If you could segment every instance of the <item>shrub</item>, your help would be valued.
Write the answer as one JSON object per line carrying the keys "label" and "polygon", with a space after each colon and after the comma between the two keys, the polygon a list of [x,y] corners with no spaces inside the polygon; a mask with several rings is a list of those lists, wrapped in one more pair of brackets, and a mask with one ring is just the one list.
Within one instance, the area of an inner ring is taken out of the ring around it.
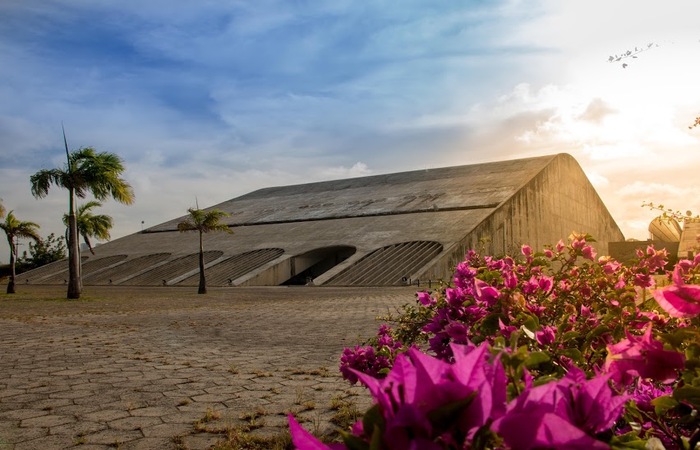
{"label": "shrub", "polygon": [[[401,315],[389,318],[395,328],[384,325],[368,344],[343,351],[340,373],[351,383],[359,381],[369,389],[376,403],[344,438],[343,448],[435,448],[641,448],[694,449],[700,439],[700,268],[700,258],[679,261],[671,273],[666,273],[667,252],[650,247],[638,252],[635,264],[625,266],[607,257],[598,258],[588,235],[573,234],[567,242],[536,252],[525,244],[517,258],[482,256],[471,250],[456,268],[452,284],[431,292],[418,292],[415,304],[405,306]],[[299,448],[325,448],[290,419],[293,440]],[[657,280],[669,283],[656,289]]]}

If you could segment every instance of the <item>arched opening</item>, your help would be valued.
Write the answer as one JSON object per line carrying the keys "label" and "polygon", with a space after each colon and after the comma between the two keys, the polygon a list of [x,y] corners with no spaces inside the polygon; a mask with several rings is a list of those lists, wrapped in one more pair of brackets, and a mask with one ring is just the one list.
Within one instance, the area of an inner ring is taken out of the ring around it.
{"label": "arched opening", "polygon": [[413,273],[419,270],[442,251],[442,246],[439,242],[427,241],[413,241],[394,244],[375,250],[329,280],[323,285],[352,286],[397,285],[402,285],[404,278],[410,277]]}
{"label": "arched opening", "polygon": [[291,261],[291,277],[282,283],[282,285],[304,285],[308,284],[314,279],[347,259],[356,252],[356,248],[351,246],[335,246],[316,249],[297,256],[293,257]]}

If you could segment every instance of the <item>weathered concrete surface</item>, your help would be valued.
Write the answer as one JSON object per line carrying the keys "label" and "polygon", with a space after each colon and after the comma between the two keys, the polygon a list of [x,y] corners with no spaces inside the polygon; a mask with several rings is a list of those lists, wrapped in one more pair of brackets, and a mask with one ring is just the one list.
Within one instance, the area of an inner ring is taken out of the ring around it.
{"label": "weathered concrete surface", "polygon": [[[211,233],[205,236],[205,250],[220,252],[207,261],[212,271],[220,272],[212,283],[220,285],[275,285],[291,280],[313,279],[315,284],[333,284],[342,278],[344,284],[400,285],[403,279],[449,279],[455,264],[469,248],[484,248],[487,253],[498,255],[515,252],[525,243],[537,248],[555,244],[573,232],[589,233],[595,237],[599,254],[608,254],[607,242],[624,240],[623,235],[578,164],[569,154],[560,154],[532,158],[416,171],[262,189],[214,206],[232,215],[224,220],[235,234]],[[98,247],[96,256],[89,256],[84,268],[85,284],[127,284],[150,285],[183,283],[197,271],[198,236],[179,233],[176,227],[182,216]],[[439,255],[412,253],[401,258],[406,270],[370,280],[354,276],[353,267],[366,257],[374,261],[371,273],[396,264],[395,257],[388,252],[386,260],[376,256],[386,250],[404,245],[408,248],[439,246]],[[257,251],[282,252],[256,266],[240,264],[248,268],[244,275],[228,262]],[[67,275],[59,273],[49,276],[30,271],[20,278],[20,283],[42,284],[63,282]],[[153,255],[167,253],[166,260],[153,264],[153,270],[124,280]],[[101,267],[102,260],[113,263],[113,267]]]}
{"label": "weathered concrete surface", "polygon": [[193,288],[88,288],[81,301],[65,301],[62,287],[20,286],[18,295],[0,297],[0,450],[45,448],[126,449],[208,448],[223,435],[197,431],[197,421],[219,429],[254,423],[259,434],[273,433],[286,427],[286,412],[294,411],[310,428],[327,426],[332,413],[330,400],[337,396],[354,401],[362,410],[371,401],[363,388],[350,386],[339,377],[337,366],[342,349],[374,334],[379,323],[374,318],[414,299],[413,288],[360,289],[356,288],[244,288],[214,289],[206,296],[196,295]]}

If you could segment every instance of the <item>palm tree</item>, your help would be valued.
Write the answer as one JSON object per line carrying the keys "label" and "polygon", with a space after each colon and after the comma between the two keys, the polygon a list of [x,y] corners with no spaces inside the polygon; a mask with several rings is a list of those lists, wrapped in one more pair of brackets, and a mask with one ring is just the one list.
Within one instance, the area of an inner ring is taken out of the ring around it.
{"label": "palm tree", "polygon": [[0,199],[0,218],[4,217],[6,212],[4,205],[2,203],[2,199]]}
{"label": "palm tree", "polygon": [[[111,237],[109,232],[113,225],[113,220],[111,216],[105,215],[98,215],[92,214],[91,209],[103,206],[99,201],[90,201],[78,206],[76,210],[76,218],[78,233],[83,239],[89,250],[94,255],[95,253],[91,243],[90,238],[95,238],[99,240],[109,240]],[[63,219],[64,226],[69,227],[69,214],[64,214]]]}
{"label": "palm tree", "polygon": [[197,208],[188,208],[189,216],[177,225],[179,232],[195,231],[199,231],[199,272],[200,273],[198,294],[206,294],[206,287],[204,263],[203,238],[203,234],[214,231],[222,231],[231,234],[234,232],[225,224],[220,223],[221,218],[231,216],[222,210],[214,209],[207,211]]}
{"label": "palm tree", "polygon": [[7,215],[4,222],[0,223],[0,228],[5,232],[10,249],[10,262],[11,270],[10,279],[7,288],[7,294],[15,294],[15,282],[16,272],[15,268],[17,256],[17,238],[28,238],[32,239],[36,242],[40,242],[41,239],[38,233],[39,225],[33,222],[18,220],[14,215],[12,210]]}
{"label": "palm tree", "polygon": [[89,147],[69,152],[64,133],[64,142],[66,150],[67,163],[63,168],[47,169],[41,170],[30,177],[32,194],[38,199],[47,196],[51,184],[67,189],[69,193],[68,228],[69,278],[67,298],[72,299],[79,299],[81,294],[80,261],[78,235],[78,227],[75,208],[75,197],[84,198],[89,192],[98,200],[103,200],[110,197],[123,204],[131,204],[134,200],[134,195],[131,187],[125,180],[120,177],[125,168],[120,157],[112,153],[106,152],[98,152]]}

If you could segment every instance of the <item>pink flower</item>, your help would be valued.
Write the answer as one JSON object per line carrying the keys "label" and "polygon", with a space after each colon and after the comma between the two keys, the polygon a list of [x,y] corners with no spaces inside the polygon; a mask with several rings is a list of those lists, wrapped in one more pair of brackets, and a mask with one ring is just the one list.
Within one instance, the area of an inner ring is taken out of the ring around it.
{"label": "pink flower", "polygon": [[532,256],[532,248],[528,245],[522,245],[521,250],[522,254],[528,258]]}
{"label": "pink flower", "polygon": [[459,307],[464,303],[464,299],[462,293],[463,292],[459,289],[447,288],[445,291],[445,297],[448,304],[455,307]]}
{"label": "pink flower", "polygon": [[555,247],[557,252],[560,253],[563,251],[566,246],[563,240],[559,240]]}
{"label": "pink flower", "polygon": [[416,294],[419,302],[424,306],[431,306],[435,304],[436,302],[431,296],[429,293],[425,292],[419,292]]}
{"label": "pink flower", "polygon": [[511,270],[505,270],[501,272],[504,280],[504,286],[509,289],[513,289],[517,286],[518,280],[517,275]]}
{"label": "pink flower", "polygon": [[547,293],[552,289],[554,283],[554,278],[549,276],[542,276],[538,281],[539,288],[544,292]]}
{"label": "pink flower", "polygon": [[509,339],[513,332],[515,332],[518,328],[514,326],[510,325],[506,326],[499,317],[499,330],[502,336],[503,336],[507,339]]}
{"label": "pink flower", "polygon": [[614,396],[609,386],[607,376],[600,376],[587,381],[583,372],[576,367],[572,367],[568,375],[563,379],[533,388],[528,386],[525,392],[511,401],[504,416],[494,422],[493,429],[501,435],[508,446],[515,450],[525,450],[542,448],[565,449],[609,449],[607,444],[596,439],[595,435],[611,428],[622,412],[627,396]]}
{"label": "pink flower", "polygon": [[573,249],[578,250],[582,250],[586,245],[586,240],[583,238],[577,238],[572,241],[571,246]]}
{"label": "pink flower", "polygon": [[615,273],[622,267],[620,263],[616,261],[608,259],[609,258],[604,259],[602,257],[599,261],[603,266],[603,270],[605,274],[611,275]]}
{"label": "pink flower", "polygon": [[654,272],[665,267],[668,257],[668,253],[666,249],[657,250],[651,245],[646,248],[646,253],[648,257],[646,262],[651,271]]}
{"label": "pink flower", "polygon": [[635,377],[650,378],[667,384],[677,379],[677,371],[684,368],[685,358],[683,354],[673,351],[664,350],[661,342],[652,339],[651,331],[652,327],[650,323],[641,338],[627,333],[627,338],[616,344],[608,346],[608,354],[604,366],[605,372],[609,373],[613,381],[623,384],[628,384]]}
{"label": "pink flower", "polygon": [[593,261],[595,260],[596,253],[595,249],[591,246],[590,245],[586,245],[581,249],[582,253],[582,256],[586,259]]}
{"label": "pink flower", "polygon": [[624,276],[620,275],[618,279],[618,280],[614,286],[616,290],[617,289],[620,290],[625,288],[626,286],[626,282]]}
{"label": "pink flower", "polygon": [[[415,347],[398,356],[387,378],[379,379],[358,372],[357,376],[369,390],[383,418],[383,430],[381,438],[386,449],[418,449],[443,448],[433,443],[440,436],[464,436],[470,439],[478,429],[505,413],[507,380],[503,369],[498,361],[491,362],[487,343],[477,348],[472,345],[453,345],[451,347],[456,363],[450,364],[420,352]],[[369,442],[375,430],[365,429],[362,438]],[[449,409],[449,418],[443,417]]]}
{"label": "pink flower", "polygon": [[635,275],[634,280],[634,285],[639,287],[648,288],[653,286],[654,285],[654,281],[650,274],[639,273]]}
{"label": "pink flower", "polygon": [[340,369],[342,376],[352,384],[355,384],[358,380],[355,372],[358,371],[378,376],[383,369],[390,367],[391,363],[387,357],[383,355],[378,355],[375,351],[374,347],[368,346],[356,346],[353,348],[345,348],[341,356]]}
{"label": "pink flower", "polygon": [[500,296],[500,291],[482,280],[476,279],[475,282],[475,289],[474,296],[477,300],[482,302],[489,306],[491,306],[496,303],[496,302]]}
{"label": "pink flower", "polygon": [[556,328],[549,326],[545,326],[542,330],[535,332],[535,336],[538,343],[543,346],[551,344],[555,341],[555,334]]}
{"label": "pink flower", "polygon": [[300,450],[330,450],[334,448],[342,449],[346,446],[339,446],[331,447],[321,442],[303,428],[299,424],[290,413],[288,416],[289,427],[292,440],[295,447]]}
{"label": "pink flower", "polygon": [[700,312],[700,286],[685,284],[682,277],[680,265],[675,267],[672,278],[674,284],[653,291],[652,294],[658,303],[670,316],[680,318],[688,318],[697,316]]}

